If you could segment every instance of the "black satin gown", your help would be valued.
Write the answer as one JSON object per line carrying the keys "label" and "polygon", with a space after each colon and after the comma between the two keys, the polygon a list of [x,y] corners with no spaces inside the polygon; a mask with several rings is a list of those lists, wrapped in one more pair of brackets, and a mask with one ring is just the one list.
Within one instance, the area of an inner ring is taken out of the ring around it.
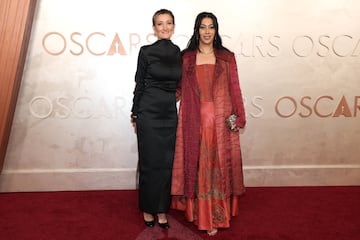
{"label": "black satin gown", "polygon": [[176,131],[178,118],[176,104],[176,87],[181,77],[181,55],[179,47],[175,45],[169,40],[162,39],[153,44],[144,46],[140,48],[138,59],[137,69],[135,77],[136,84],[134,93],[132,113],[137,116],[136,122],[139,159],[139,204],[140,210],[149,213],[165,213],[169,211],[170,205],[170,196],[173,160],[175,147]]}

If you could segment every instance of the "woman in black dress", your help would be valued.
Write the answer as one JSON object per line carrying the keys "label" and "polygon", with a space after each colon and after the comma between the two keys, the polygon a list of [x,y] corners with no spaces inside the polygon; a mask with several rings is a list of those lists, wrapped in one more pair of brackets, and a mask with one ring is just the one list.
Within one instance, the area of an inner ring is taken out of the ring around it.
{"label": "woman in black dress", "polygon": [[170,193],[171,187],[171,177],[175,145],[177,122],[178,118],[176,104],[176,86],[181,77],[181,55],[179,47],[172,43],[170,39],[174,31],[175,24],[172,12],[166,9],[160,9],[153,15],[153,29],[158,39],[155,43],[141,47],[139,53],[136,73],[135,78],[136,85],[135,87],[131,117],[136,129],[138,145],[139,165],[139,207],[143,214],[145,225],[153,228],[155,220],[155,216],[157,216],[159,226],[163,228],[170,228],[165,214],[169,211],[171,199]]}

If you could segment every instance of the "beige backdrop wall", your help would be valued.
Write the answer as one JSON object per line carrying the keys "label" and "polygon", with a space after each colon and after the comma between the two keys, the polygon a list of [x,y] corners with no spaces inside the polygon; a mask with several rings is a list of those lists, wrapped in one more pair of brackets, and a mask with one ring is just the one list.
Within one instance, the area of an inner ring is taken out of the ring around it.
{"label": "beige backdrop wall", "polygon": [[360,185],[360,79],[360,2],[356,0],[271,0],[194,1],[190,0],[166,1],[141,1],[93,0],[61,1],[39,0],[18,102],[3,171],[0,177],[0,191],[39,191],[113,189],[134,189],[136,184],[137,149],[136,138],[129,120],[137,55],[140,46],[156,41],[152,35],[151,20],[152,14],[160,8],[169,8],[175,13],[176,29],[173,41],[183,49],[192,33],[193,23],[198,12],[211,11],[217,15],[224,44],[236,53],[240,82],[245,100],[248,123],[241,136],[246,186]]}

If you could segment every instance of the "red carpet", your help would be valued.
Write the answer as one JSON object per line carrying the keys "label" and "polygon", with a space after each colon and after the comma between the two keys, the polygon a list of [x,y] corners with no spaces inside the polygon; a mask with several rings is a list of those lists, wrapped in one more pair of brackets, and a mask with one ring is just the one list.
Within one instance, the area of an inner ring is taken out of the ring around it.
{"label": "red carpet", "polygon": [[231,228],[220,230],[216,236],[210,238],[203,232],[196,229],[194,225],[185,221],[182,212],[171,211],[168,219],[172,227],[168,230],[162,230],[157,226],[153,228],[146,228],[142,221],[141,214],[137,207],[137,192],[133,190],[104,191],[20,193],[0,193],[0,240],[113,240],[117,239],[125,240],[129,239],[134,240],[167,239],[190,240],[212,239],[225,240],[353,240],[360,239],[360,186],[358,187],[248,187],[245,195],[240,200],[240,215],[232,219]]}

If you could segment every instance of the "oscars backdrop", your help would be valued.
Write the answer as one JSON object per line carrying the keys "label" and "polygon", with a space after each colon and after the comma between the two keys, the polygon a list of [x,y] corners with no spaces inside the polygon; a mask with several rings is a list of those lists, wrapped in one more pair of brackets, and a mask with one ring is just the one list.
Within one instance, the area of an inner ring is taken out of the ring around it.
{"label": "oscars backdrop", "polygon": [[0,191],[42,191],[108,189],[134,189],[136,185],[137,153],[136,137],[129,118],[134,86],[134,77],[139,47],[156,41],[152,31],[152,15],[157,9],[166,8],[172,10],[175,16],[176,29],[172,40],[183,50],[192,33],[195,16],[202,11],[211,11],[218,17],[221,35],[225,46],[235,52],[238,65],[240,83],[244,97],[248,125],[240,134],[246,186],[360,185],[360,37],[360,2],[356,0],[269,0],[196,1],[186,0],[168,1],[162,0],[150,1],[140,0],[128,1],[108,0],[102,1],[92,0],[62,1],[40,0],[37,7],[23,78],[3,171],[0,177]]}

